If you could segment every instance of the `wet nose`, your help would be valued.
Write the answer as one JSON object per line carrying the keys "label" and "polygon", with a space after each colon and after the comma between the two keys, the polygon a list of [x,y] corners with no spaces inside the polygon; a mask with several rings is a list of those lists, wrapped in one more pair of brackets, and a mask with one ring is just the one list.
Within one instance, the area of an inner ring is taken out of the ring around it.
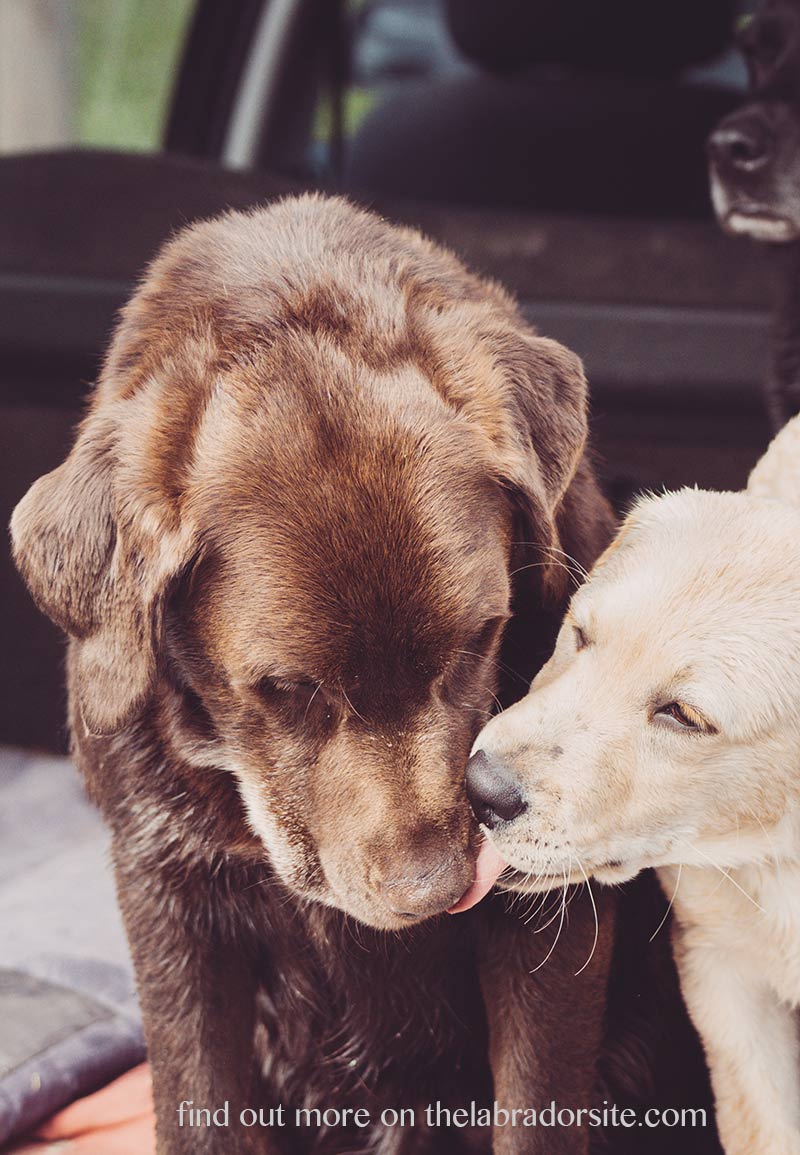
{"label": "wet nose", "polygon": [[466,854],[435,851],[427,853],[418,852],[402,864],[395,875],[382,880],[378,885],[383,901],[394,914],[411,918],[427,917],[445,911],[459,899],[473,880],[475,862]]}
{"label": "wet nose", "polygon": [[713,161],[722,169],[752,172],[765,166],[770,158],[770,142],[764,125],[757,119],[750,116],[746,118],[734,114],[724,120],[711,135],[708,142],[709,153]]}
{"label": "wet nose", "polygon": [[477,821],[492,829],[502,821],[512,821],[528,808],[518,785],[508,770],[494,762],[484,750],[478,750],[469,759],[466,770],[466,784],[467,794]]}

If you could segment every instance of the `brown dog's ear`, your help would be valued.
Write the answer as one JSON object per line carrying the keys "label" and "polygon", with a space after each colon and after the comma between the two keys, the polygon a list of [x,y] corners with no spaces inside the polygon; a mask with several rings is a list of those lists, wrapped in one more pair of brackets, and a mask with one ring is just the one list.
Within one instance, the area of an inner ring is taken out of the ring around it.
{"label": "brown dog's ear", "polygon": [[568,562],[563,553],[557,527],[557,518],[562,501],[580,463],[587,437],[587,387],[582,363],[576,355],[555,341],[523,333],[502,344],[501,365],[511,390],[510,405],[515,436],[503,455],[502,483],[509,489],[521,518],[516,535],[519,547],[541,567],[543,589],[547,595],[559,601],[567,588]]}
{"label": "brown dog's ear", "polygon": [[77,640],[79,706],[86,726],[94,733],[111,733],[125,723],[145,701],[154,679],[164,597],[167,587],[189,559],[191,547],[184,532],[159,523],[156,513],[122,509],[115,485],[115,430],[91,416],[82,428],[73,451],[59,468],[37,480],[16,508],[11,521],[12,549],[17,565],[39,608]]}

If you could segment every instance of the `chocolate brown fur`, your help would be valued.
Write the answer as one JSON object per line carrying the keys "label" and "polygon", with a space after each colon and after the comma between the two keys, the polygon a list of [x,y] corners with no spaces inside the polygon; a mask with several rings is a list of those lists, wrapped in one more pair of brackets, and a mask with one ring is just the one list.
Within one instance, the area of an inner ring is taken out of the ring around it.
{"label": "chocolate brown fur", "polygon": [[[338,200],[308,197],[190,227],[166,246],[123,314],[87,417],[65,465],[36,483],[14,514],[14,555],[39,605],[70,634],[71,718],[76,758],[112,829],[119,894],[134,957],[154,1075],[160,1154],[266,1151],[428,1151],[442,1142],[424,1130],[218,1132],[177,1128],[177,1106],[264,1105],[398,1107],[491,1098],[485,1004],[498,1100],[532,1106],[556,1097],[592,1103],[612,940],[613,909],[593,965],[573,981],[591,940],[589,907],[578,899],[571,907],[572,932],[540,973],[528,973],[550,945],[496,903],[457,920],[438,916],[472,880],[476,834],[463,789],[464,760],[498,689],[505,701],[520,693],[553,639],[565,591],[561,546],[587,566],[609,538],[612,520],[584,460],[585,384],[577,358],[529,330],[506,294],[412,231],[397,229]],[[502,1151],[587,1151],[588,1133],[534,1131],[501,1135]],[[489,1140],[456,1131],[446,1138],[448,1152]],[[518,942],[497,975],[497,941]],[[498,678],[500,656],[513,670]]]}

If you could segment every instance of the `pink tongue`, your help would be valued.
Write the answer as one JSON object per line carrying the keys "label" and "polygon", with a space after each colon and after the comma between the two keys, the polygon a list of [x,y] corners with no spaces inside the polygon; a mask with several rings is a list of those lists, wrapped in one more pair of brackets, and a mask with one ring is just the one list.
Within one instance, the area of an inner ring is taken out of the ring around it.
{"label": "pink tongue", "polygon": [[474,881],[459,901],[450,908],[448,912],[452,914],[462,912],[474,906],[487,895],[494,885],[496,880],[507,864],[487,838],[484,837],[476,863],[476,875]]}

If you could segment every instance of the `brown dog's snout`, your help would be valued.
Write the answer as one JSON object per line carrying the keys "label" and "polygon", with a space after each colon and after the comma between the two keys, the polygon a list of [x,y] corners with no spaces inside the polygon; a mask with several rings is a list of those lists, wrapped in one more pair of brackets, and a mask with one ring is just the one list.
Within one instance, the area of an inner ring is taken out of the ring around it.
{"label": "brown dog's snout", "polygon": [[511,821],[527,810],[527,803],[518,784],[509,770],[496,762],[483,750],[478,750],[469,759],[466,770],[466,788],[470,804],[478,821],[491,829],[501,822]]}
{"label": "brown dog's snout", "polygon": [[439,847],[408,854],[403,860],[393,862],[393,875],[377,882],[377,889],[386,905],[394,914],[416,918],[430,916],[447,910],[464,892],[472,882],[475,868],[473,859],[467,854],[444,852]]}
{"label": "brown dog's snout", "polygon": [[709,137],[708,148],[710,158],[723,176],[727,173],[751,173],[763,168],[770,162],[772,151],[771,135],[762,117],[753,114],[752,110],[746,109],[726,117]]}

